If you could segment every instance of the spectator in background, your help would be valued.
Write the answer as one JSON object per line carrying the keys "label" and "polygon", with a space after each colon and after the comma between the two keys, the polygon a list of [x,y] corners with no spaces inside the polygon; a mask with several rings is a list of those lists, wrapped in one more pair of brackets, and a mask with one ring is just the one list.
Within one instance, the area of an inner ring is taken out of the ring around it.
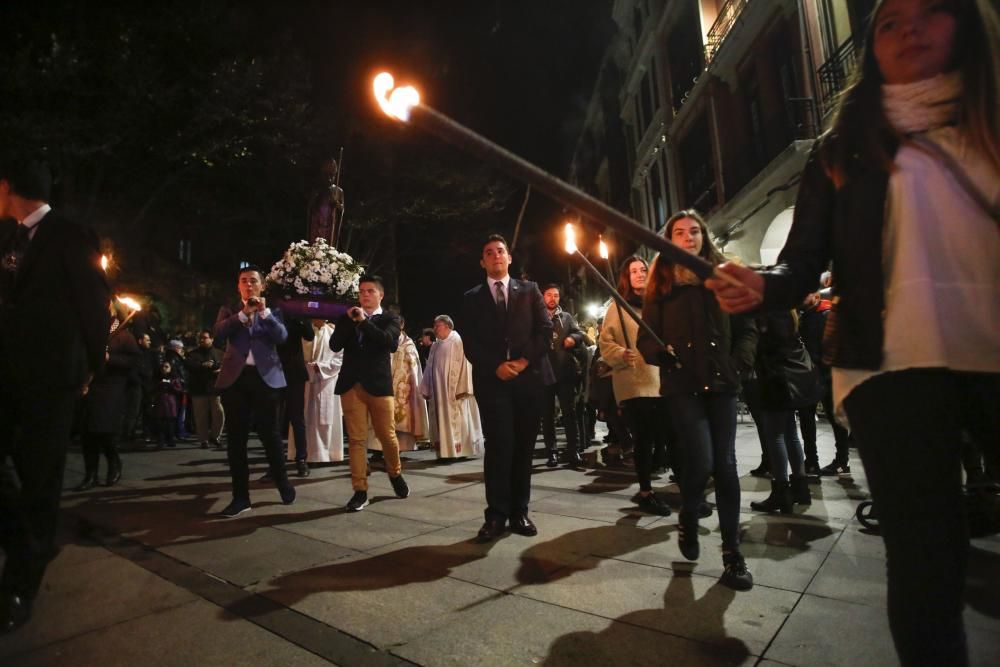
{"label": "spectator in background", "polygon": [[188,391],[194,413],[194,420],[201,448],[206,449],[211,445],[222,448],[219,440],[224,424],[224,412],[219,395],[214,386],[222,362],[222,351],[214,347],[214,339],[211,331],[206,329],[199,332],[198,345],[188,355],[185,361],[189,376]]}

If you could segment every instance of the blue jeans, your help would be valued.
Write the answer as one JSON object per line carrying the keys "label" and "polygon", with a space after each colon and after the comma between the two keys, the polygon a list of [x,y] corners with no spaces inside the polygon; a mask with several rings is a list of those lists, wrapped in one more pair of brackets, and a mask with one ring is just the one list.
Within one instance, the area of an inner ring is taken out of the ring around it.
{"label": "blue jeans", "polygon": [[735,551],[739,545],[739,518],[740,490],[735,457],[736,408],[737,394],[707,392],[703,394],[669,396],[666,401],[675,433],[677,457],[680,464],[680,481],[682,504],[681,514],[683,518],[697,517],[709,476],[715,479],[716,500],[724,551]]}
{"label": "blue jeans", "polygon": [[762,415],[764,424],[765,440],[769,459],[770,471],[774,480],[778,481],[787,482],[789,478],[789,465],[793,475],[800,476],[805,475],[803,445],[798,436],[794,411],[790,410],[765,410]]}

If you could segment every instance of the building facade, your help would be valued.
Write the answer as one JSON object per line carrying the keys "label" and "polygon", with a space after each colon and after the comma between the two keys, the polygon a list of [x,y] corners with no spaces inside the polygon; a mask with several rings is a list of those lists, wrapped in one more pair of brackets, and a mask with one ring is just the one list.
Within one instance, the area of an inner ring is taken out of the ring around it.
{"label": "building facade", "polygon": [[[720,247],[750,263],[773,263],[786,238],[802,169],[813,142],[828,122],[834,101],[852,72],[864,24],[875,0],[615,0],[612,12],[618,31],[605,56],[568,177],[579,186],[658,231],[672,211],[691,207],[703,212]],[[630,249],[627,239],[618,239],[623,253]]]}

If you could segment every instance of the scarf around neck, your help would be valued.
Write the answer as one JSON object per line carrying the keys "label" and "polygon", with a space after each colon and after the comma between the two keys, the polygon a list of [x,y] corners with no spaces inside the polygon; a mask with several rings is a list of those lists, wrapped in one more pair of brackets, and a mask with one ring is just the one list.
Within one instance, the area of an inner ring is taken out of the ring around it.
{"label": "scarf around neck", "polygon": [[908,84],[882,84],[882,105],[887,118],[892,126],[901,133],[907,135],[924,132],[957,123],[959,115],[959,107],[963,86],[960,72],[955,71]]}

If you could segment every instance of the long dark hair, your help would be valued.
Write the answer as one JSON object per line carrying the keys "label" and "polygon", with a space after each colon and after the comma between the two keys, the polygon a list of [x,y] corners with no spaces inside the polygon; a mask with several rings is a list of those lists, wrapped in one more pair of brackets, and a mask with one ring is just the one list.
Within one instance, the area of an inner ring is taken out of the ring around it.
{"label": "long dark hair", "polygon": [[[680,220],[688,218],[696,221],[701,229],[703,241],[699,256],[713,264],[718,265],[724,262],[725,258],[713,243],[706,223],[700,213],[693,209],[685,209],[675,213],[668,219],[664,231],[664,235],[667,239],[671,238],[674,225]],[[645,298],[648,301],[667,295],[671,292],[674,280],[674,268],[675,264],[658,254],[654,259],[647,278]]]}
{"label": "long dark hair", "polygon": [[[863,46],[858,56],[859,65],[850,83],[839,98],[828,135],[824,138],[821,155],[828,174],[838,187],[847,182],[851,161],[875,165],[887,172],[893,169],[893,152],[902,138],[890,124],[882,108],[882,89],[883,79],[874,54],[874,41],[878,15],[886,0],[879,0],[867,24]],[[1000,172],[1000,117],[997,113],[1000,99],[1000,19],[990,0],[950,0],[949,4],[957,22],[954,63],[963,78],[963,91],[959,106],[959,124],[968,135],[971,144],[979,147],[996,170]]]}
{"label": "long dark hair", "polygon": [[641,262],[648,270],[649,264],[645,259],[636,255],[631,255],[624,260],[619,266],[617,290],[619,294],[627,299],[637,296],[632,288],[630,276],[630,267],[633,262]]}

